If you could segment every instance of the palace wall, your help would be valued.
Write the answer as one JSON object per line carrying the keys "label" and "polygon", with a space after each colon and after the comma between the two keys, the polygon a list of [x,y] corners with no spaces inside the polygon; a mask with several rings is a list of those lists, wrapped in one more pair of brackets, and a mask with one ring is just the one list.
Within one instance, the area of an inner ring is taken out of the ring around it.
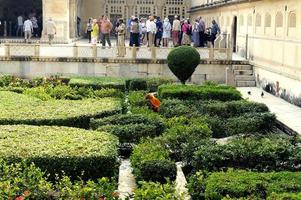
{"label": "palace wall", "polygon": [[203,0],[205,1],[192,1],[191,18],[194,19],[201,15],[209,27],[211,22],[214,18],[221,27],[221,31],[232,35],[233,45],[238,54],[249,59],[251,63],[255,66],[255,72],[258,84],[263,87],[271,87],[272,92],[280,96],[285,96],[292,99],[301,98],[301,0],[274,0],[240,1],[243,3],[233,3],[229,5],[222,5],[214,4],[215,0],[211,1]]}

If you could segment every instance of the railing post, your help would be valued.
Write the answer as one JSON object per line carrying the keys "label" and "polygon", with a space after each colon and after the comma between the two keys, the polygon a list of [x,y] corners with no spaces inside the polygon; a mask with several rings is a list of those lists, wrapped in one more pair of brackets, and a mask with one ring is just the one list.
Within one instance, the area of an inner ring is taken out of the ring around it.
{"label": "railing post", "polygon": [[137,59],[137,50],[136,46],[133,46],[132,49],[132,59],[135,60]]}
{"label": "railing post", "polygon": [[151,59],[153,60],[157,60],[157,48],[155,47],[151,47]]}
{"label": "railing post", "polygon": [[78,47],[76,43],[75,43],[73,47],[73,57],[77,58],[78,56]]}
{"label": "railing post", "polygon": [[10,53],[10,45],[11,44],[7,43],[5,45],[5,57],[10,57],[11,56]]}
{"label": "railing post", "polygon": [[36,43],[35,46],[34,52],[35,50],[34,55],[35,57],[39,57],[40,55],[40,44],[38,43]]}
{"label": "railing post", "polygon": [[209,60],[213,60],[214,58],[214,48],[212,48],[212,45],[210,49],[209,47]]}
{"label": "railing post", "polygon": [[92,47],[93,54],[92,52],[94,58],[96,59],[97,57],[97,47],[98,46],[94,45]]}
{"label": "railing post", "polygon": [[227,48],[227,58],[228,60],[232,60],[232,56],[233,52],[232,54],[232,48]]}

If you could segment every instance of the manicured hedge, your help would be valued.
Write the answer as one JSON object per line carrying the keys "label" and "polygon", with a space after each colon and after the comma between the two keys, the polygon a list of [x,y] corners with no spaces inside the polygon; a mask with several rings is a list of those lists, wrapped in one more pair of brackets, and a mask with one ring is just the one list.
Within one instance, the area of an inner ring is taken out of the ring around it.
{"label": "manicured hedge", "polygon": [[170,119],[167,123],[169,128],[161,137],[157,138],[158,142],[159,140],[165,148],[169,150],[172,158],[177,161],[181,161],[185,158],[184,152],[184,148],[189,144],[196,143],[200,143],[201,140],[208,139],[212,136],[212,132],[202,118],[198,118],[190,119],[181,117],[179,118],[174,118]]}
{"label": "manicured hedge", "polygon": [[156,126],[147,124],[129,124],[125,125],[110,125],[102,126],[97,129],[99,131],[103,131],[111,133],[119,138],[119,142],[122,143],[138,143],[142,138],[153,137],[151,138],[158,136],[157,131],[156,133],[157,128]]}
{"label": "manicured hedge", "polygon": [[171,161],[169,157],[169,152],[159,143],[151,140],[147,140],[135,147],[133,152],[130,158],[133,169],[133,172],[136,176],[138,180],[151,181],[165,183],[167,177],[171,180],[175,180],[176,174],[176,167],[175,162]]}
{"label": "manicured hedge", "polygon": [[130,93],[129,91],[128,98],[128,102],[130,105],[130,107],[144,107],[148,106],[148,103],[146,99],[145,98],[145,97],[147,93],[146,91],[131,91]]}
{"label": "manicured hedge", "polygon": [[1,137],[0,144],[0,158],[1,158],[11,163],[25,159],[29,163],[33,162],[44,171],[45,170],[50,174],[50,178],[54,180],[55,174],[62,174],[63,170],[66,175],[74,179],[81,177],[81,173],[84,171],[82,178],[85,180],[92,179],[96,179],[100,177],[111,177],[115,175],[118,167],[117,159],[118,155],[117,149],[118,141],[116,137],[110,134],[73,128],[61,127],[33,126],[18,125],[16,126],[0,126],[0,133]]}
{"label": "manicured hedge", "polygon": [[185,100],[215,100],[226,101],[241,100],[241,96],[240,92],[235,89],[234,87],[218,85],[214,86],[210,85],[163,85],[159,87],[159,97],[162,99],[175,98]]}
{"label": "manicured hedge", "polygon": [[[246,198],[247,199],[280,199],[281,195],[285,200],[284,195],[289,197],[301,192],[301,172],[280,172],[264,173],[252,172],[240,170],[230,170],[226,172],[218,172],[206,174],[206,173],[199,172],[192,176],[189,180],[188,187],[193,200],[199,200],[208,199],[215,200],[219,200],[227,197],[226,199]],[[284,194],[286,193],[292,193],[290,194]]]}
{"label": "manicured hedge", "polygon": [[215,101],[210,101],[206,102],[202,101],[195,101],[191,102],[187,101],[183,103],[188,106],[193,105],[197,108],[200,113],[212,116],[216,116],[225,118],[236,117],[241,115],[245,113],[258,113],[269,112],[269,111],[268,107],[264,104],[242,100],[240,101],[231,101],[227,102]]}
{"label": "manicured hedge", "polygon": [[276,117],[274,114],[270,113],[248,113],[240,116],[241,117],[236,117],[230,118],[227,120],[225,125],[226,129],[226,135],[229,136],[240,134],[246,134],[255,133],[257,132],[264,133],[272,131],[276,124]]}
{"label": "manicured hedge", "polygon": [[214,170],[219,170],[227,168],[238,168],[262,171],[281,170],[288,170],[297,171],[301,169],[301,145],[300,139],[292,138],[287,136],[277,135],[258,136],[253,136],[239,137],[231,140],[228,144],[224,145],[213,143],[208,143],[208,145],[203,145],[196,147],[195,152],[192,148],[189,153],[193,156],[186,156],[185,161],[196,169],[203,169],[211,171]]}
{"label": "manicured hedge", "polygon": [[107,89],[93,90],[92,88],[80,87],[79,88],[75,87],[73,88],[69,86],[63,85],[53,87],[51,86],[43,86],[25,89],[23,93],[24,95],[35,97],[45,101],[54,99],[59,100],[80,100],[90,98],[96,98],[94,99],[109,97],[122,98],[124,97],[124,93],[120,90],[116,89]]}
{"label": "manicured hedge", "polygon": [[130,91],[141,90],[152,92],[157,92],[159,86],[166,84],[170,84],[174,82],[173,81],[172,79],[164,78],[135,78],[133,79],[127,79],[126,82],[126,89]]}
{"label": "manicured hedge", "polygon": [[47,176],[42,170],[38,168],[33,164],[26,164],[25,162],[10,164],[8,164],[2,160],[0,160],[0,172],[1,176],[0,183],[1,187],[0,194],[0,199],[29,199],[33,200],[50,199],[56,200],[63,199],[100,199],[104,197],[109,200],[117,200],[118,198],[115,192],[117,185],[116,181],[105,178],[98,179],[97,181],[90,181],[86,182],[82,181],[71,181],[69,177],[65,176],[60,179],[57,179],[55,184],[48,181]]}
{"label": "manicured hedge", "polygon": [[95,130],[102,126],[111,125],[120,125],[139,124],[152,125],[156,127],[156,133],[158,134],[162,133],[165,129],[165,127],[164,123],[160,117],[155,115],[151,115],[133,114],[127,114],[125,115],[116,115],[100,119],[92,119],[90,124],[91,128]]}
{"label": "manicured hedge", "polygon": [[73,87],[90,87],[94,89],[105,89],[110,88],[119,89],[124,91],[125,89],[125,79],[120,78],[104,77],[87,77],[84,76],[80,77],[72,77],[70,80],[69,85]]}
{"label": "manicured hedge", "polygon": [[0,125],[18,124],[41,125],[51,125],[68,126],[84,128],[88,128],[89,124],[90,118],[96,118],[108,116],[113,114],[120,113],[121,111],[120,99],[109,98],[97,99],[88,99],[80,101],[55,100],[49,101],[43,101],[39,99],[20,94],[9,92],[0,92]]}

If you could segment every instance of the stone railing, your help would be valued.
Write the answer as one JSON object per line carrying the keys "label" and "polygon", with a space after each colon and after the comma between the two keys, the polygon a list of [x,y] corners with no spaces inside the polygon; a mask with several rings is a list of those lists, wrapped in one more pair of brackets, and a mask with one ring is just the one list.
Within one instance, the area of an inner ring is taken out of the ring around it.
{"label": "stone railing", "polygon": [[[100,46],[86,45],[55,45],[33,44],[10,44],[6,43],[0,45],[0,58],[24,57],[37,58],[74,58],[85,59],[85,58],[92,59],[112,59],[135,60],[166,60],[168,55],[172,48],[140,47],[124,47],[126,51],[125,55],[121,57],[117,57],[118,53],[118,47],[104,48]],[[232,60],[232,53],[231,48],[197,48],[202,60],[214,61],[215,60]]]}

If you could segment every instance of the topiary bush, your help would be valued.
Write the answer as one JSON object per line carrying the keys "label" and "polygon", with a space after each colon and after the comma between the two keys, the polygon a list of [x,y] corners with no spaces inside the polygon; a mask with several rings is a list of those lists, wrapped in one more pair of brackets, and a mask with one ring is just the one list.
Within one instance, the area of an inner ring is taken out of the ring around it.
{"label": "topiary bush", "polygon": [[167,58],[168,65],[170,69],[176,77],[180,80],[182,84],[185,84],[186,82],[192,75],[195,71],[200,62],[200,55],[198,51],[194,48],[189,46],[179,46],[181,47],[174,48],[169,54]]}

